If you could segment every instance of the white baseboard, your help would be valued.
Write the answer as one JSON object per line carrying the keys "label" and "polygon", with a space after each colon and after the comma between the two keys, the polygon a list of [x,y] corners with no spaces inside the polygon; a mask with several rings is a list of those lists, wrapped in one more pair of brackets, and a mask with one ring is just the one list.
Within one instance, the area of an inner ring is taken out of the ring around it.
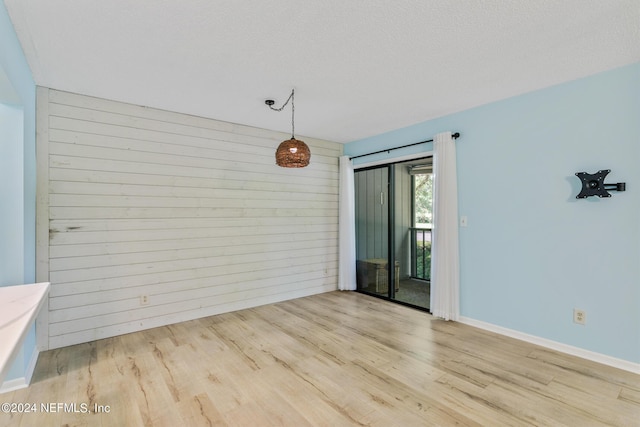
{"label": "white baseboard", "polygon": [[28,386],[31,382],[32,377],[36,366],[40,351],[39,350],[36,345],[36,347],[32,353],[29,363],[27,366],[25,374],[25,378],[26,386]]}
{"label": "white baseboard", "polygon": [[26,368],[25,376],[3,382],[0,388],[0,394],[9,392],[28,387],[31,381],[36,365],[39,354],[39,350],[35,347],[32,354],[28,365]]}
{"label": "white baseboard", "polygon": [[484,322],[461,316],[459,322],[465,324],[520,340],[585,359],[631,372],[636,374],[640,374],[640,363],[636,363],[595,352],[543,338]]}
{"label": "white baseboard", "polygon": [[6,393],[27,387],[28,385],[24,377],[14,379],[5,381],[0,388],[0,394]]}

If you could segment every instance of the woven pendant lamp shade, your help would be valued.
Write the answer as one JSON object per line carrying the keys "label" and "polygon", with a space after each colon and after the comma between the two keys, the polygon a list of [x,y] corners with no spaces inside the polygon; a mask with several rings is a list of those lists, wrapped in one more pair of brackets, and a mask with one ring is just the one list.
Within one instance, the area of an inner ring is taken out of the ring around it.
{"label": "woven pendant lamp shade", "polygon": [[292,168],[301,168],[309,165],[310,157],[310,149],[304,142],[295,138],[295,113],[294,98],[295,90],[292,91],[289,97],[282,107],[278,108],[273,107],[275,101],[270,99],[265,100],[265,102],[273,111],[281,111],[291,100],[291,108],[292,112],[291,123],[292,126],[291,139],[283,141],[278,147],[275,154],[276,160],[276,164],[281,167]]}
{"label": "woven pendant lamp shade", "polygon": [[298,168],[305,167],[309,164],[310,158],[310,149],[305,143],[292,137],[291,139],[283,141],[278,147],[275,155],[276,159],[276,163],[278,166],[290,168]]}

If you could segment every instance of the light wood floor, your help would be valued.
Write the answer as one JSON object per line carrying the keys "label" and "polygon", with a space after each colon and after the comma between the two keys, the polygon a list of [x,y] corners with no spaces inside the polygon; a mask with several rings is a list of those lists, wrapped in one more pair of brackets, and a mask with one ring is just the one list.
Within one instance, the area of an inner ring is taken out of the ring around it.
{"label": "light wood floor", "polygon": [[[640,376],[456,323],[440,321],[423,312],[352,292],[333,292],[49,351],[40,355],[31,387],[0,395],[0,402],[25,403],[75,403],[79,412],[37,413],[11,414],[0,413],[0,426],[219,426],[424,426],[435,425],[496,426],[547,425],[596,426],[601,425],[640,426]],[[95,404],[109,407],[110,413],[81,413],[83,404],[92,410]]]}

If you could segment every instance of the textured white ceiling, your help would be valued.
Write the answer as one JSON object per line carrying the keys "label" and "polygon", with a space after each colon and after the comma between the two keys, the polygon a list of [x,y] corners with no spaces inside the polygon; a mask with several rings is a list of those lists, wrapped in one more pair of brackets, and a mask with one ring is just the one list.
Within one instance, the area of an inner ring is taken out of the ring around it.
{"label": "textured white ceiling", "polygon": [[507,97],[640,61],[640,0],[277,0],[4,0],[38,85],[269,129],[290,132],[290,109],[275,114],[264,105],[264,99],[274,98],[280,105],[296,87],[296,133],[346,143]]}

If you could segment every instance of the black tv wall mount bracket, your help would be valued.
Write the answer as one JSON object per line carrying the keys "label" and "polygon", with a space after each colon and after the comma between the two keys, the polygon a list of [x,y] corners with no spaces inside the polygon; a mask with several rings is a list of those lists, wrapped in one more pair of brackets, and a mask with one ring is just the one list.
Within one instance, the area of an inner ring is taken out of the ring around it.
{"label": "black tv wall mount bracket", "polygon": [[626,191],[626,183],[622,183],[608,184],[604,183],[604,179],[611,170],[607,169],[608,170],[600,170],[592,175],[585,172],[578,172],[575,174],[581,181],[582,185],[582,189],[576,198],[580,199],[592,196],[597,196],[601,198],[607,197],[611,197],[608,191]]}

